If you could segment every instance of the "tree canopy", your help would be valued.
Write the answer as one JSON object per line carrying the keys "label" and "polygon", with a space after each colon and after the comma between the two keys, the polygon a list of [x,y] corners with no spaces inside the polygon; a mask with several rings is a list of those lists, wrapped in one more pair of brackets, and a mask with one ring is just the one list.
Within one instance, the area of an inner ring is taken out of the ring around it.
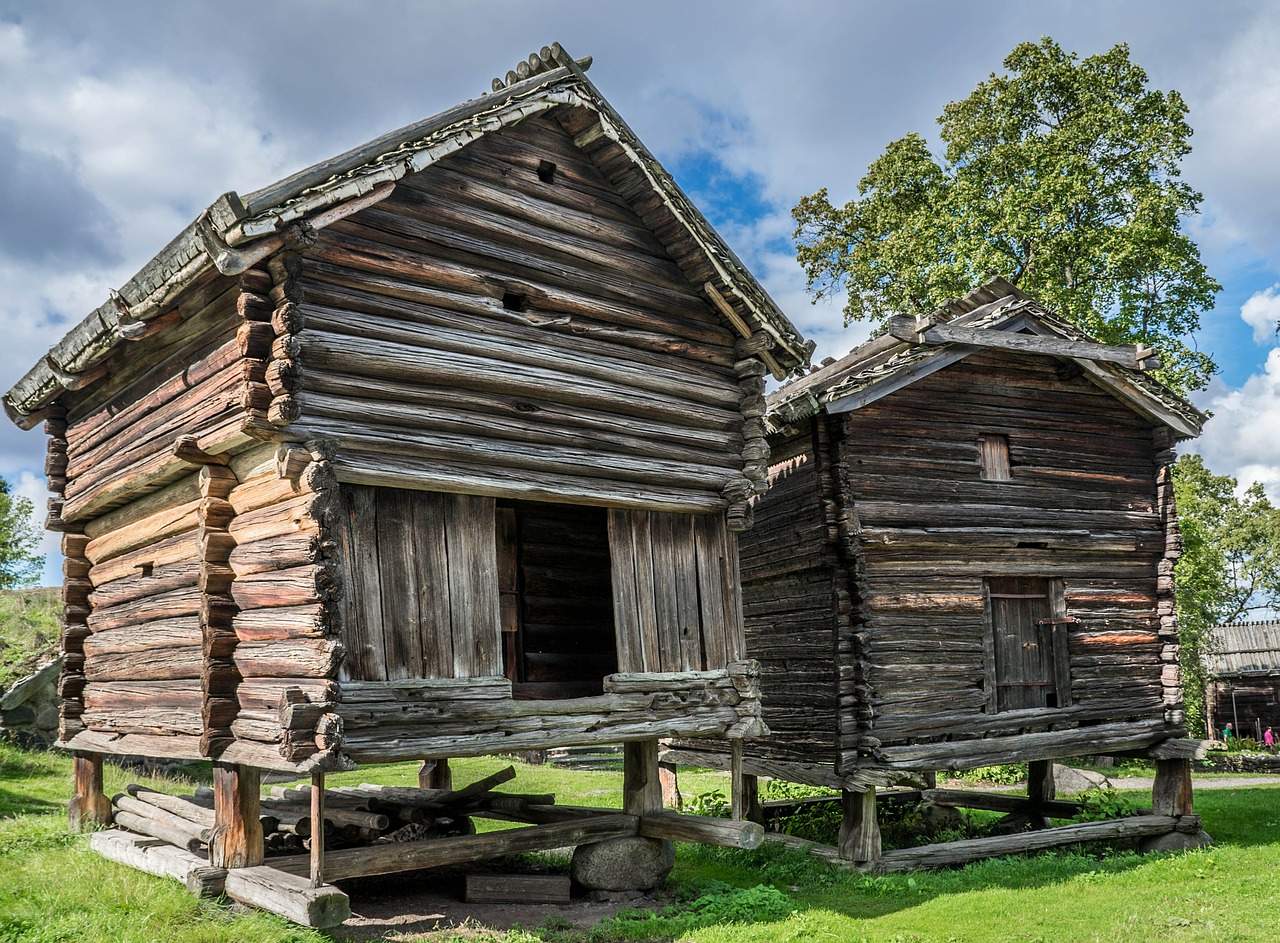
{"label": "tree canopy", "polygon": [[891,142],[858,183],[858,196],[840,208],[830,202],[826,188],[802,199],[793,211],[799,257],[815,297],[847,289],[846,322],[928,311],[999,274],[1095,337],[1109,343],[1144,343],[1158,348],[1162,359],[1161,379],[1180,391],[1204,388],[1216,368],[1210,356],[1193,348],[1189,339],[1221,288],[1202,264],[1197,246],[1182,230],[1184,220],[1198,213],[1202,196],[1180,179],[1180,161],[1190,152],[1186,105],[1176,91],[1149,90],[1147,74],[1130,59],[1126,44],[1081,60],[1049,38],[1017,46],[1004,61],[1006,75],[992,75],[964,99],[947,105],[938,121],[946,151],[939,161],[919,133]]}
{"label": "tree canopy", "polygon": [[32,503],[27,498],[16,498],[12,495],[8,481],[0,477],[0,591],[38,584],[44,565],[44,557],[35,553],[40,540],[31,523],[33,510]]}
{"label": "tree canopy", "polygon": [[1204,674],[1202,660],[1209,630],[1216,625],[1247,620],[1255,614],[1280,608],[1280,508],[1274,507],[1257,482],[1240,493],[1235,477],[1214,474],[1198,455],[1183,455],[1173,468],[1176,504],[1183,547],[1175,572],[1180,642],[1180,655],[1189,720],[1201,721]]}

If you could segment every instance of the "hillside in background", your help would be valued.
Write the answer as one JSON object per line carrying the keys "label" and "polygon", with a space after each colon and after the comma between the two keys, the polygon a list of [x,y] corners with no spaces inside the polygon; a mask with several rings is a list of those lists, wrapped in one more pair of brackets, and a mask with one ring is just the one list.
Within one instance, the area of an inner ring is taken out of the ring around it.
{"label": "hillside in background", "polygon": [[0,591],[0,691],[28,674],[57,654],[59,648],[61,601],[59,587]]}

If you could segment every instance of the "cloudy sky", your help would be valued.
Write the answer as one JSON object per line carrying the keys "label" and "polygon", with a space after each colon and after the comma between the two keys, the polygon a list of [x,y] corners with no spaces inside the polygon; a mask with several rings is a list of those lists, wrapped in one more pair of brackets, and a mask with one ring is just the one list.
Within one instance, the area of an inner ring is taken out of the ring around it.
{"label": "cloudy sky", "polygon": [[[557,39],[575,56],[593,55],[592,78],[826,357],[847,351],[864,333],[841,327],[840,303],[811,306],[790,243],[790,209],[800,197],[825,185],[837,200],[849,199],[864,168],[889,142],[915,129],[937,144],[935,120],[947,102],[965,96],[1018,43],[1047,35],[1084,56],[1125,42],[1156,88],[1182,92],[1196,132],[1184,179],[1204,194],[1203,215],[1190,227],[1223,291],[1197,340],[1223,368],[1197,404],[1217,414],[1196,447],[1216,471],[1264,482],[1275,499],[1280,491],[1280,215],[1280,4],[1176,1],[894,2],[860,0],[569,2],[250,0],[110,3],[0,0],[0,390],[8,389],[67,329],[108,297],[220,193],[246,191],[478,94],[532,50]],[[0,472],[43,509],[43,435],[0,423]]]}

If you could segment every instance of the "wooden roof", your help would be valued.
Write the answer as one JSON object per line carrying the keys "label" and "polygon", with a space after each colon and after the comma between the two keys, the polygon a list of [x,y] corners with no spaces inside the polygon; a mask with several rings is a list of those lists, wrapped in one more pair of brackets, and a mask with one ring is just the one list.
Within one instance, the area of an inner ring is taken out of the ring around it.
{"label": "wooden roof", "polygon": [[1204,659],[1207,673],[1214,678],[1273,676],[1280,681],[1280,621],[1221,624],[1210,629],[1208,650]]}
{"label": "wooden roof", "polygon": [[624,156],[627,198],[654,197],[664,211],[663,239],[678,264],[738,334],[764,333],[773,345],[767,356],[779,378],[807,362],[813,344],[804,340],[766,292],[585,75],[590,59],[575,60],[556,44],[531,55],[502,79],[494,79],[491,92],[315,165],[242,197],[233,191],[220,197],[133,277],[54,346],[3,398],[6,413],[19,425],[28,429],[41,419],[43,409],[66,390],[84,387],[96,380],[94,370],[115,346],[150,333],[148,323],[172,310],[186,288],[210,274],[236,275],[282,247],[299,226],[319,229],[387,197],[401,178],[419,171],[481,137],[534,115],[565,107],[590,113],[594,119],[574,138],[583,148],[604,142]]}
{"label": "wooden roof", "polygon": [[892,318],[886,333],[854,348],[849,354],[781,387],[769,397],[769,421],[777,428],[822,411],[838,413],[856,410],[984,348],[1015,349],[1031,355],[1050,356],[1076,361],[1091,380],[1154,421],[1168,426],[1181,438],[1198,436],[1207,417],[1183,398],[1143,371],[1154,361],[1154,352],[1146,348],[1105,346],[1057,316],[1004,279],[995,278],[961,298],[953,300],[924,318]]}

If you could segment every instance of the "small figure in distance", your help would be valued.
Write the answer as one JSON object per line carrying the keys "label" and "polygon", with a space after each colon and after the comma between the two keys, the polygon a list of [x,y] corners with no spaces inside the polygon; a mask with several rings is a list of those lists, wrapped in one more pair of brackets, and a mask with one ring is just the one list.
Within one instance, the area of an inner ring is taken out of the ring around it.
{"label": "small figure in distance", "polygon": [[1265,746],[1269,749],[1273,749],[1275,745],[1275,738],[1271,727],[1269,726],[1264,730],[1263,741]]}
{"label": "small figure in distance", "polygon": [[1233,726],[1231,722],[1228,722],[1222,732],[1222,739],[1224,742],[1229,744],[1234,737]]}

